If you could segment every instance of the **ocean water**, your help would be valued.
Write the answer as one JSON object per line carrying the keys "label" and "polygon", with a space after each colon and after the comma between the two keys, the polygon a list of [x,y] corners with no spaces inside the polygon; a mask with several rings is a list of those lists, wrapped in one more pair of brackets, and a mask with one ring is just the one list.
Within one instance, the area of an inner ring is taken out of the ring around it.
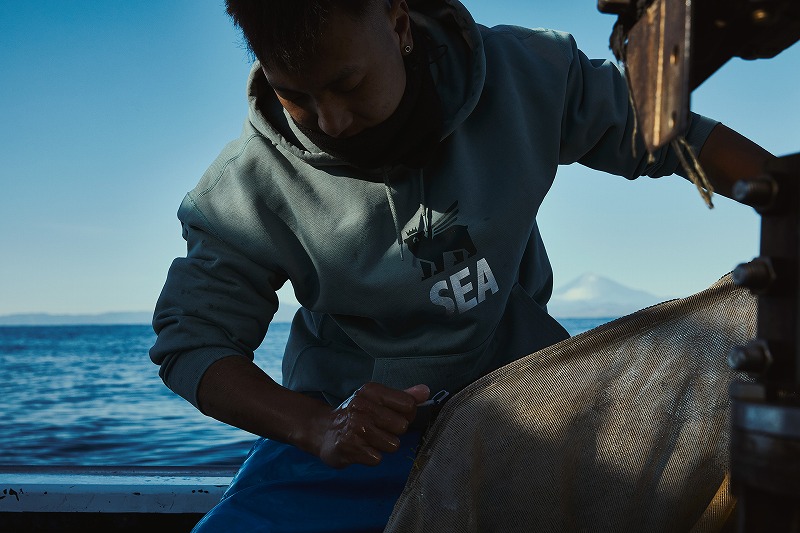
{"label": "ocean water", "polygon": [[[199,466],[240,464],[256,437],[249,433],[208,418],[164,386],[157,373],[158,367],[149,360],[148,351],[156,336],[148,325],[110,326],[48,326],[0,327],[0,400],[2,404],[0,427],[3,443],[0,453],[0,465],[88,465]],[[280,361],[289,331],[289,324],[271,324],[266,340],[256,352],[256,363],[274,379],[280,382]],[[603,323],[609,319],[563,319],[562,324],[573,335]]]}

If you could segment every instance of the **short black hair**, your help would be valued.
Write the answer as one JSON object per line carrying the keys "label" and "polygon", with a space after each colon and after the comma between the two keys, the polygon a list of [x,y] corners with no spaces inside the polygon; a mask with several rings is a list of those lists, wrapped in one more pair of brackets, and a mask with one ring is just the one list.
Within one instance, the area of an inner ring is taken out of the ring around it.
{"label": "short black hair", "polygon": [[334,9],[341,9],[343,13],[358,18],[363,17],[374,2],[387,3],[388,0],[226,0],[226,9],[234,24],[240,28],[250,52],[266,66],[273,67],[289,71],[296,71],[317,52],[320,36]]}

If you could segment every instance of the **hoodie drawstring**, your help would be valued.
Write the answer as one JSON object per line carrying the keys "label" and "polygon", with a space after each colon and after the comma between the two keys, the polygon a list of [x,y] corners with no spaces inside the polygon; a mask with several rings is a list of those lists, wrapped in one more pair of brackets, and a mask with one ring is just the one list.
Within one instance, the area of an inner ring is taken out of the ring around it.
{"label": "hoodie drawstring", "polygon": [[420,200],[420,206],[424,215],[425,224],[424,233],[429,239],[432,239],[432,211],[426,207],[425,195],[424,180],[422,169],[420,169],[419,176]]}
{"label": "hoodie drawstring", "polygon": [[[397,236],[397,242],[400,249],[401,262],[404,258],[402,232],[400,227],[396,208],[392,194],[392,190],[390,184],[390,180],[388,172],[384,172],[384,187]],[[418,229],[429,238],[432,238],[432,234],[431,222],[432,212],[425,206],[424,176],[421,168],[419,174],[420,202],[420,206],[423,214],[420,218],[423,227]]]}
{"label": "hoodie drawstring", "polygon": [[388,172],[384,172],[384,186],[392,217],[396,231],[398,244],[400,251],[401,261],[404,260],[402,235],[398,220],[397,213],[391,190]]}

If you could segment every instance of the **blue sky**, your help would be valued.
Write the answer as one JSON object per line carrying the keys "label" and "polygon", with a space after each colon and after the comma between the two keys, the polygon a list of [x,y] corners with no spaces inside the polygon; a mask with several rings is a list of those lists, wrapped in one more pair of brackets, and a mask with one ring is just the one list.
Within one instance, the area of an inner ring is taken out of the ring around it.
{"label": "blue sky", "polygon": [[[180,201],[227,142],[238,135],[246,113],[245,83],[250,61],[219,0],[120,1],[44,0],[0,4],[0,314],[23,312],[81,313],[152,309],[172,258],[186,252],[175,213]],[[555,271],[557,287],[588,271],[668,298],[698,291],[758,252],[758,218],[751,209],[720,198],[710,212],[689,183],[677,177],[632,182],[575,166],[563,168],[538,217]],[[749,62],[734,59],[693,93],[692,110],[719,119],[780,156],[800,150],[800,48],[796,45],[774,59]],[[591,57],[610,57],[607,43],[614,17],[597,13],[594,0],[556,2],[466,0],[477,21],[489,25],[505,23],[572,31],[581,47]],[[290,291],[281,291],[286,300],[292,299]]]}

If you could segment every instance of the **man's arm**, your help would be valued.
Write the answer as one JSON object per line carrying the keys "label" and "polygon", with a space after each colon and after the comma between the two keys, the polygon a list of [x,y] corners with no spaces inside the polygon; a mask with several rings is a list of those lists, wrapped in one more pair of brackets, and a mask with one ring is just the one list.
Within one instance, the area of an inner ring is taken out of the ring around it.
{"label": "man's arm", "polygon": [[339,407],[333,408],[323,402],[285,388],[277,384],[254,363],[242,356],[228,356],[213,363],[202,377],[198,391],[198,403],[204,413],[217,419],[255,434],[290,444],[320,457],[325,463],[338,468],[353,464],[377,465],[381,460],[381,452],[395,452],[399,446],[399,435],[405,433],[416,414],[416,405],[428,399],[430,390],[422,384],[400,391],[375,383],[366,384]]}
{"label": "man's arm", "polygon": [[722,124],[718,124],[711,132],[702,148],[698,158],[700,163],[716,192],[731,198],[733,185],[736,181],[755,177],[762,173],[766,162],[774,156],[759,146],[735,131]]}

